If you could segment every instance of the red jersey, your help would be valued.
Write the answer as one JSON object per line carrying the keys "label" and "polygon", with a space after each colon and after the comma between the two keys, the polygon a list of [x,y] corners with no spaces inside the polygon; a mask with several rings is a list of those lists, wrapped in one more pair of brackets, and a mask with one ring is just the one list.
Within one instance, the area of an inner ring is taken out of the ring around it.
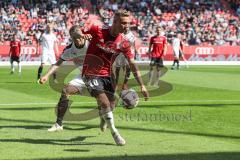
{"label": "red jersey", "polygon": [[115,37],[110,34],[110,28],[101,28],[97,26],[92,26],[88,31],[84,31],[84,33],[93,35],[92,36],[92,38],[88,47],[85,59],[83,65],[82,74],[84,75],[110,77],[111,69],[113,63],[115,59],[118,54],[123,53],[127,58],[131,59],[133,54],[131,52],[131,45],[129,41],[123,34],[119,34],[119,35]]}
{"label": "red jersey", "polygon": [[167,43],[167,38],[164,36],[153,36],[152,38],[151,36],[150,43],[151,45],[152,43],[152,48],[153,48],[151,52],[151,57],[154,58],[160,58],[162,57],[164,48]]}
{"label": "red jersey", "polygon": [[10,45],[11,56],[18,57],[20,56],[21,48],[21,46],[20,41],[12,41],[11,40]]}

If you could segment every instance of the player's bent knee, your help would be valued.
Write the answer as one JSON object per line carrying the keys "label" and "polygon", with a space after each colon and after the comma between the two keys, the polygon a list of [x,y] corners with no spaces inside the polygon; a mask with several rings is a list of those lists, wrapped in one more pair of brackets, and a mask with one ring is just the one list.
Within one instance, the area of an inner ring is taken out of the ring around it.
{"label": "player's bent knee", "polygon": [[66,84],[68,85],[65,85],[62,91],[63,94],[68,97],[78,92],[79,92],[77,87],[76,87],[72,85]]}

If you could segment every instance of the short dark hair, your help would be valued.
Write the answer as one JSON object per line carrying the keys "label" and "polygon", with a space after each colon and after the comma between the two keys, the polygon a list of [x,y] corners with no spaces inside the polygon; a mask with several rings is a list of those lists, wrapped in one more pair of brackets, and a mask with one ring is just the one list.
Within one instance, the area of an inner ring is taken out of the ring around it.
{"label": "short dark hair", "polygon": [[159,28],[162,30],[164,29],[160,26],[156,26],[156,29],[160,29]]}
{"label": "short dark hair", "polygon": [[70,28],[69,32],[70,36],[76,36],[81,35],[78,33],[81,33],[81,27],[78,25],[74,25]]}
{"label": "short dark hair", "polygon": [[115,16],[122,17],[129,17],[130,16],[130,12],[124,9],[119,9],[119,10],[115,12]]}

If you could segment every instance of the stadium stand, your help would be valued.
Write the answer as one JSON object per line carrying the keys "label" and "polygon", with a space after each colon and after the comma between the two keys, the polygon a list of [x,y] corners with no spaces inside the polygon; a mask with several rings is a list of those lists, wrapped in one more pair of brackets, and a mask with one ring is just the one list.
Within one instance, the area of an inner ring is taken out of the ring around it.
{"label": "stadium stand", "polygon": [[8,45],[12,35],[17,32],[21,40],[26,44],[36,44],[36,35],[42,31],[47,22],[55,22],[55,31],[61,44],[67,44],[69,36],[67,29],[71,27],[74,24],[84,25],[90,14],[96,13],[99,17],[102,17],[105,23],[111,23],[111,16],[114,11],[120,8],[124,8],[133,12],[132,29],[136,31],[138,37],[147,43],[149,39],[154,33],[156,25],[161,25],[165,30],[165,34],[171,41],[171,38],[174,34],[179,33],[183,34],[185,43],[191,45],[200,45],[204,44],[215,45],[240,45],[240,2],[237,0],[214,0],[210,1],[206,0],[162,0],[158,1],[146,0],[124,0],[126,1],[109,0],[105,1],[101,0],[93,0],[89,1],[85,0],[75,0],[71,1],[63,0],[5,0],[0,2],[0,44]]}

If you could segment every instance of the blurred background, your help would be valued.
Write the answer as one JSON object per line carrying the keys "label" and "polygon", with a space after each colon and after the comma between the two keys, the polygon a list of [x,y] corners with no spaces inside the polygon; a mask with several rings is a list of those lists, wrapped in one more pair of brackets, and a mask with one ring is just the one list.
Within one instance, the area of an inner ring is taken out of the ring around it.
{"label": "blurred background", "polygon": [[69,36],[68,29],[74,24],[79,24],[84,27],[94,23],[100,25],[111,25],[113,13],[120,8],[124,8],[132,12],[131,30],[133,31],[137,39],[136,42],[137,54],[136,59],[141,61],[148,60],[146,54],[150,37],[156,34],[155,27],[159,25],[164,29],[164,35],[168,37],[169,46],[168,53],[164,60],[173,60],[171,45],[173,37],[178,33],[182,34],[182,39],[184,43],[184,50],[187,60],[192,61],[227,61],[238,61],[240,53],[239,49],[240,41],[240,1],[238,0],[145,0],[77,0],[0,0],[0,62],[8,61],[9,45],[13,35],[17,33],[22,45],[22,61],[38,61],[40,56],[36,54],[37,39],[35,38],[44,31],[47,22],[54,23],[54,30],[59,41],[59,47],[61,51],[69,42]]}

